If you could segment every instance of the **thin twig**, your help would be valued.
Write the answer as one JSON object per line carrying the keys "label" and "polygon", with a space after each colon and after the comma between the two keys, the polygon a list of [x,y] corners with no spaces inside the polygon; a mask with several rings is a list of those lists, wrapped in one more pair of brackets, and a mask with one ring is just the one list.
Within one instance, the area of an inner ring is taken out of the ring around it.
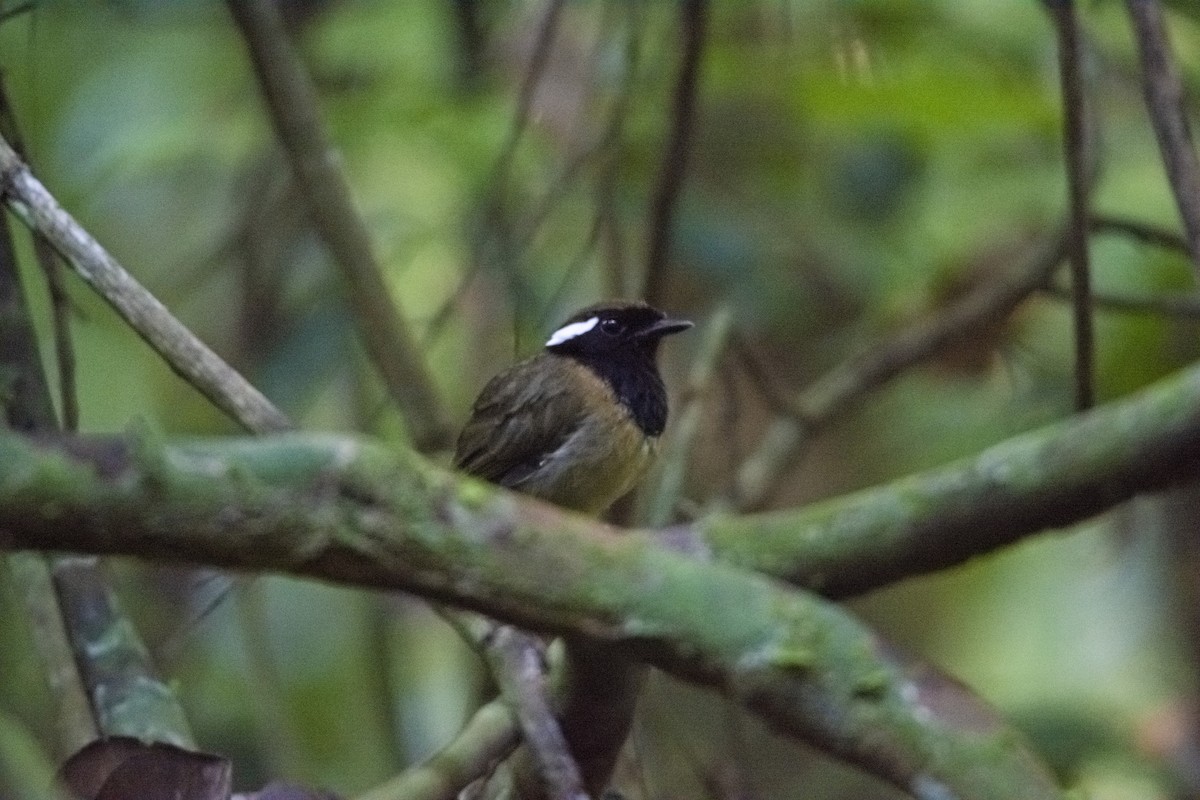
{"label": "thin twig", "polygon": [[[1008,314],[1029,294],[1043,288],[1067,251],[1066,232],[1037,248],[1011,277],[979,287],[935,319],[921,321],[861,355],[838,365],[793,398],[781,397],[776,390],[763,393],[778,416],[762,439],[761,445],[740,467],[731,504],[742,509],[759,508],[766,502],[787,469],[803,455],[812,437],[851,406],[859,397],[889,381],[906,368],[929,357],[956,340],[963,332]],[[1158,247],[1186,253],[1186,245],[1175,233],[1130,220],[1098,215],[1089,220],[1092,230],[1129,236]],[[1096,301],[1115,308],[1119,301],[1106,295]],[[1186,315],[1185,303],[1179,302],[1171,313]],[[763,378],[752,370],[758,366],[749,362],[752,378]]]}
{"label": "thin twig", "polygon": [[1183,224],[1194,268],[1200,274],[1200,162],[1195,151],[1184,106],[1184,90],[1178,69],[1171,54],[1163,13],[1157,0],[1126,0],[1139,50],[1144,96],[1167,174]]}
{"label": "thin twig", "polygon": [[0,188],[8,205],[27,226],[43,235],[79,274],[166,362],[171,368],[245,428],[254,432],[282,431],[291,427],[289,420],[256,389],[186,328],[148,291],[131,276],[74,218],[61,208],[55,199],[35,177],[7,142],[0,138]]}
{"label": "thin twig", "polygon": [[0,425],[23,431],[54,430],[58,425],[40,356],[34,326],[25,296],[7,215],[0,209]]}
{"label": "thin twig", "polygon": [[526,128],[532,111],[537,90],[547,67],[556,37],[565,0],[547,0],[540,22],[527,68],[520,87],[508,136],[493,166],[489,190],[494,198],[503,194],[503,186],[518,146]]}
{"label": "thin twig", "polygon": [[[63,430],[77,431],[79,414],[75,375],[75,355],[70,330],[71,305],[63,279],[62,268],[59,257],[52,246],[40,232],[33,231],[34,255],[40,266],[46,281],[50,301],[59,383],[59,390]],[[13,149],[23,160],[27,160],[25,146],[16,117],[8,100],[6,88],[0,74],[0,132],[10,139]]]}
{"label": "thin twig", "polygon": [[338,155],[318,110],[315,89],[287,37],[279,11],[270,0],[229,0],[227,5],[244,38],[274,128],[307,203],[314,224],[343,275],[365,350],[408,422],[416,449],[428,451],[448,446],[452,435],[446,412],[415,341],[392,299],[365,225],[355,207]]}
{"label": "thin twig", "polygon": [[34,0],[27,0],[26,2],[22,2],[15,5],[9,9],[0,10],[0,24],[27,12],[33,11],[36,6]]}
{"label": "thin twig", "polygon": [[[516,242],[506,200],[512,163],[533,112],[539,86],[549,64],[566,0],[546,0],[527,66],[519,90],[508,134],[483,185],[482,195],[478,205],[480,230],[474,245],[473,264],[463,285],[482,267],[489,254],[485,252],[485,246],[492,245],[495,251],[491,255],[503,275],[508,279],[513,312],[513,352],[522,352],[521,323],[524,308],[530,305],[527,287],[518,267],[518,253],[524,244]],[[530,239],[536,232],[536,224],[527,234]]]}
{"label": "thin twig", "polygon": [[1135,239],[1142,243],[1188,256],[1189,252],[1186,240],[1178,234],[1164,228],[1135,220],[1107,215],[1093,214],[1090,221],[1091,230],[1096,233],[1105,233],[1124,236]]}
{"label": "thin twig", "polygon": [[606,294],[612,297],[625,297],[633,293],[626,263],[625,246],[617,200],[625,125],[633,101],[642,52],[644,21],[643,2],[621,3],[627,14],[627,35],[624,52],[624,79],[610,111],[604,138],[608,145],[608,152],[596,183],[596,213],[600,223],[605,255]]}
{"label": "thin twig", "polygon": [[[96,737],[99,730],[73,653],[64,618],[51,580],[46,557],[37,553],[11,553],[5,558],[9,580],[23,604],[36,654],[40,659],[53,703],[60,755],[65,758]],[[58,426],[38,350],[36,336],[22,285],[15,251],[9,229],[7,214],[0,213],[0,375],[6,376],[0,384],[0,425],[26,431],[53,430]]]}
{"label": "thin twig", "polygon": [[641,524],[650,528],[662,527],[669,522],[681,495],[692,448],[699,431],[705,405],[709,399],[717,366],[725,350],[732,328],[732,312],[728,306],[722,306],[714,312],[705,327],[705,332],[692,366],[685,392],[686,399],[655,473],[656,480],[649,482],[644,490],[645,504],[636,517]]}
{"label": "thin twig", "polygon": [[70,327],[72,308],[70,297],[67,293],[60,257],[48,240],[39,233],[34,233],[34,252],[46,279],[51,309],[63,429],[67,431],[77,431],[79,426],[79,407],[76,376],[76,357]]}
{"label": "thin twig", "polygon": [[[1097,309],[1125,313],[1154,315],[1192,320],[1200,320],[1200,295],[1191,293],[1145,296],[1140,297],[1097,291],[1092,293],[1092,302]],[[1058,299],[1067,299],[1072,296],[1069,288],[1058,286],[1049,286],[1042,290],[1045,294]]]}
{"label": "thin twig", "polygon": [[583,800],[587,797],[580,772],[550,702],[544,646],[537,637],[477,615],[455,610],[443,614],[465,638],[475,643],[487,661],[503,695],[515,715],[521,731],[524,745],[532,758],[549,800]]}
{"label": "thin twig", "polygon": [[[59,738],[64,757],[99,735],[132,735],[190,746],[187,723],[171,689],[160,681],[145,656],[145,648],[133,627],[116,606],[110,588],[95,558],[60,556],[46,558],[34,553],[13,553],[9,558],[10,575],[26,606],[33,638],[56,706]],[[0,388],[4,417],[15,427],[45,434],[59,429],[29,312],[5,215],[0,222],[0,351],[0,373],[13,374],[14,386]],[[45,240],[33,232],[43,265],[57,268],[52,252],[47,259]],[[9,132],[16,132],[16,118],[5,103],[2,118]],[[66,387],[69,396],[73,396],[73,387]]]}
{"label": "thin twig", "polygon": [[1088,240],[1090,187],[1086,103],[1081,64],[1081,39],[1073,0],[1046,0],[1057,38],[1064,123],[1064,153],[1068,176],[1068,189],[1071,221],[1068,232],[1068,260],[1071,270],[1073,298],[1073,319],[1075,350],[1075,402],[1077,410],[1082,411],[1094,406],[1094,335],[1090,291],[1090,273]]}
{"label": "thin twig", "polygon": [[696,106],[703,50],[706,38],[709,7],[708,0],[683,0],[679,6],[683,50],[674,92],[672,121],[663,156],[659,178],[649,217],[649,237],[645,267],[644,299],[652,305],[661,304],[666,286],[675,216],[684,181],[695,128]]}
{"label": "thin twig", "polygon": [[271,630],[261,583],[250,583],[244,587],[235,599],[236,627],[240,639],[242,660],[241,681],[248,691],[257,742],[270,773],[283,779],[302,776],[305,763],[299,732],[286,702],[285,689],[272,649]]}
{"label": "thin twig", "polygon": [[454,800],[462,790],[481,776],[489,774],[499,762],[510,755],[519,743],[519,732],[508,703],[500,698],[484,705],[476,712],[451,743],[427,760],[358,796],[355,800]]}
{"label": "thin twig", "polygon": [[1066,232],[1060,232],[1043,239],[1012,273],[980,286],[931,319],[921,320],[854,357],[836,366],[789,401],[789,413],[772,423],[757,450],[743,463],[737,475],[732,504],[741,509],[759,508],[768,500],[785,473],[805,451],[814,434],[854,406],[861,397],[958,340],[966,332],[1007,316],[1032,293],[1044,285],[1066,254]]}

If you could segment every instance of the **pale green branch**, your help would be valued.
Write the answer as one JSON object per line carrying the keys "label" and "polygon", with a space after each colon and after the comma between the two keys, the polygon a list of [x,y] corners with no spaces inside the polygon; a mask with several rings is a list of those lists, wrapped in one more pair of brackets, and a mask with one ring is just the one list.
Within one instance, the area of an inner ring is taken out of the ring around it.
{"label": "pale green branch", "polygon": [[601,525],[485,485],[457,479],[418,460],[348,439],[294,435],[171,446],[145,440],[132,447],[111,438],[52,444],[6,435],[0,441],[0,546],[100,551],[250,570],[284,571],[359,585],[398,589],[461,605],[514,624],[553,633],[587,635],[684,678],[723,690],[789,734],[805,739],[919,796],[934,796],[939,789],[963,798],[1049,798],[1061,796],[1018,736],[963,692],[948,692],[938,679],[902,658],[838,607],[768,579],[719,563],[708,563],[663,549],[641,536],[616,536]]}
{"label": "pale green branch", "polygon": [[43,236],[71,266],[164,360],[168,366],[200,391],[216,406],[253,432],[271,432],[291,428],[289,420],[256,389],[181,323],[62,208],[5,140],[0,137],[0,192],[8,206],[28,227]]}

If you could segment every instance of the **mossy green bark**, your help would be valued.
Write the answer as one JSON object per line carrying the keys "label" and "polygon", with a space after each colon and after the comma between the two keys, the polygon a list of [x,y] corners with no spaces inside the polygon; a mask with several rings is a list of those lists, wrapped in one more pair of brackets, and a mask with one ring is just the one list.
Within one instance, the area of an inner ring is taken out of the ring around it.
{"label": "mossy green bark", "polygon": [[132,447],[111,439],[40,443],[10,435],[0,437],[0,545],[10,548],[74,549],[253,570],[285,571],[339,582],[400,589],[475,609],[508,622],[551,633],[591,635],[684,678],[723,690],[792,735],[800,736],[920,796],[938,796],[930,787],[944,787],[961,798],[1052,798],[1059,792],[1014,732],[963,693],[900,658],[846,612],[828,602],[743,569],[683,556],[640,536],[623,536],[588,520],[435,470],[413,457],[399,456],[369,444],[331,437],[288,435],[252,442],[224,441],[168,446],[148,439]]}
{"label": "mossy green bark", "polygon": [[1121,402],[1106,405],[1052,426],[1011,439],[971,457],[881,486],[796,509],[703,521],[678,534],[693,547],[712,551],[723,561],[775,576],[835,598],[860,593],[914,575],[936,571],[1010,544],[1032,533],[1081,521],[1134,497],[1200,475],[1200,367],[1192,367]]}

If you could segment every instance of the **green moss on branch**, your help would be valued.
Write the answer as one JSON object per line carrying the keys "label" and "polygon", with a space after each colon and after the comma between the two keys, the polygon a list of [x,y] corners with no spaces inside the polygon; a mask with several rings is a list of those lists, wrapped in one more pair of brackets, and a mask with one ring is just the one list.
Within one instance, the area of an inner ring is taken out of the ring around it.
{"label": "green moss on branch", "polygon": [[[603,526],[491,488],[467,482],[368,444],[339,438],[286,435],[251,444],[239,441],[167,446],[148,441],[132,447],[111,440],[76,440],[68,446],[0,436],[0,544],[6,547],[79,550],[209,564],[245,570],[285,571],[341,582],[400,589],[475,609],[515,624],[559,634],[588,633],[684,678],[722,689],[787,731],[917,794],[943,785],[962,798],[1056,798],[1060,794],[1014,733],[962,691],[953,693],[895,654],[839,607],[723,563],[707,563],[663,549],[644,537],[615,535]],[[943,697],[956,697],[948,713]]]}

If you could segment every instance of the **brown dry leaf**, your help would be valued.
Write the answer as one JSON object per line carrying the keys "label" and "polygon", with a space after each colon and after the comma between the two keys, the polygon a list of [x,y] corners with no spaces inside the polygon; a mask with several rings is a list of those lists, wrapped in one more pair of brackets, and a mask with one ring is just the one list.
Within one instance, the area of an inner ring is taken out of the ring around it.
{"label": "brown dry leaf", "polygon": [[112,737],[91,742],[69,758],[59,771],[58,778],[66,796],[80,800],[229,800],[231,789],[231,766],[229,760],[213,755],[191,751],[164,743],[144,743],[131,737]]}

